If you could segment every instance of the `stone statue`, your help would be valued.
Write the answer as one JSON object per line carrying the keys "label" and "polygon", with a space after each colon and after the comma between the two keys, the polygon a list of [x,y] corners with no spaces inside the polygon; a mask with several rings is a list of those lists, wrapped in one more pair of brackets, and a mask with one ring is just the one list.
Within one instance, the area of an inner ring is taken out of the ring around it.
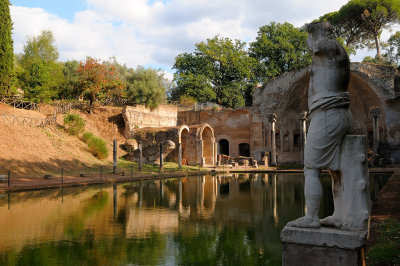
{"label": "stone statue", "polygon": [[[362,226],[344,225],[343,219],[348,213],[339,215],[341,206],[346,204],[342,199],[352,197],[351,191],[342,194],[344,186],[353,177],[345,176],[355,174],[343,169],[348,162],[343,161],[342,150],[346,150],[342,145],[345,135],[351,132],[352,122],[352,116],[349,109],[350,97],[347,91],[350,78],[350,71],[349,58],[346,51],[334,38],[330,37],[331,25],[327,22],[310,23],[307,28],[309,35],[307,43],[313,55],[312,60],[308,96],[309,116],[311,120],[304,152],[305,194],[307,215],[287,224],[292,227],[300,227],[317,228],[323,225],[329,225],[344,229],[364,227],[364,210],[362,216]],[[318,215],[320,202],[322,195],[322,188],[319,178],[322,169],[328,169],[333,179],[333,189],[335,208],[335,214],[320,221]],[[354,156],[358,158],[360,164],[359,173],[365,179],[365,171],[363,154],[366,152],[362,150]],[[354,146],[351,137],[346,145]],[[349,156],[352,151],[348,151],[345,156]],[[353,185],[347,185],[345,189],[349,189]],[[367,218],[369,217],[368,209]]]}

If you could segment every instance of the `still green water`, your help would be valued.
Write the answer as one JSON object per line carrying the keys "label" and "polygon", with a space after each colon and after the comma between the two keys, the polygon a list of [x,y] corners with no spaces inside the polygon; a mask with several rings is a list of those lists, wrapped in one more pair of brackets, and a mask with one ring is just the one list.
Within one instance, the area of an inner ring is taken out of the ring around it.
{"label": "still green water", "polygon": [[[233,174],[227,175],[194,177],[164,180],[135,182],[115,185],[84,187],[5,194],[0,196],[0,265],[257,265],[281,265],[281,244],[279,238],[280,232],[287,222],[303,215],[305,211],[303,191],[304,179],[302,175],[280,174]],[[333,212],[330,177],[322,176],[324,198],[321,203],[320,216],[325,217]],[[373,198],[388,179],[389,175],[371,175],[371,194]]]}

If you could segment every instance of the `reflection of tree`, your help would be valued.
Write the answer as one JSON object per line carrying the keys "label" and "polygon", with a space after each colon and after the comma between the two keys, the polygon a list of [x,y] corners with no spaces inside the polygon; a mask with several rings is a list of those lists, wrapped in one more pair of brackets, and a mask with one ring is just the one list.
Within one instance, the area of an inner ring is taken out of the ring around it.
{"label": "reflection of tree", "polygon": [[107,192],[98,192],[91,198],[87,200],[86,205],[83,209],[80,215],[75,215],[68,218],[69,219],[66,223],[65,228],[65,233],[68,235],[73,237],[74,239],[79,237],[85,229],[86,225],[85,220],[89,217],[93,215],[97,212],[99,212],[106,208],[108,201],[109,196]]}
{"label": "reflection of tree", "polygon": [[247,231],[243,228],[236,228],[227,226],[220,230],[203,228],[199,229],[197,233],[189,235],[181,232],[174,236],[174,242],[177,247],[177,261],[179,265],[279,265],[280,261],[278,257],[274,257],[265,252],[263,248],[256,247],[254,240],[254,232]]}
{"label": "reflection of tree", "polygon": [[95,240],[93,233],[86,231],[82,241],[64,241],[52,242],[36,245],[26,245],[20,252],[8,251],[0,254],[0,264],[3,265],[63,265],[123,265],[128,264],[155,265],[165,261],[166,247],[166,236],[154,233],[149,234],[146,238],[132,239],[120,238],[106,239]]}

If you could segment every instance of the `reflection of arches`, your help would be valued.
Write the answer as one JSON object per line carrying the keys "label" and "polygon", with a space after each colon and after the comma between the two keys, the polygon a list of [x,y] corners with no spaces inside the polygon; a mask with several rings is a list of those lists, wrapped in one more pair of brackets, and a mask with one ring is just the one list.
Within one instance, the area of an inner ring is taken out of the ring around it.
{"label": "reflection of arches", "polygon": [[218,154],[221,154],[229,156],[229,141],[226,139],[220,139],[218,142]]}
{"label": "reflection of arches", "polygon": [[239,146],[239,156],[251,157],[250,156],[250,145],[247,143],[240,143]]}

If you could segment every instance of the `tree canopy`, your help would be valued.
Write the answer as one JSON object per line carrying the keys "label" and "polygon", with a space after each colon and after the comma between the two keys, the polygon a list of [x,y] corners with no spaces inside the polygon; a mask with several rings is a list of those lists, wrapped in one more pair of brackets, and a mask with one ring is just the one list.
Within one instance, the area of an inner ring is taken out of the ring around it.
{"label": "tree canopy", "polygon": [[230,107],[243,107],[251,101],[251,92],[254,85],[254,69],[256,64],[256,60],[250,57],[245,47],[246,43],[236,40],[234,41],[228,38],[215,37],[196,44],[196,50],[192,53],[184,53],[177,56],[173,68],[177,71],[174,75],[174,80],[177,84],[176,88],[172,91],[172,99],[178,99],[184,95],[192,97],[199,101],[206,101],[215,102]]}
{"label": "tree canopy", "polygon": [[82,93],[89,98],[90,105],[92,105],[95,100],[100,97],[104,97],[110,93],[118,95],[118,92],[122,93],[124,85],[118,77],[113,66],[108,66],[105,64],[101,64],[98,60],[88,57],[85,62],[81,62],[78,67],[76,71],[78,75],[78,79]]}
{"label": "tree canopy", "polygon": [[9,6],[10,4],[9,0],[0,1],[0,74],[0,97],[7,96],[11,94],[13,89],[14,67],[14,62],[13,43],[11,35],[12,25]]}
{"label": "tree canopy", "polygon": [[250,43],[250,55],[258,60],[259,64],[256,75],[260,82],[264,82],[271,78],[278,76],[284,73],[305,67],[311,63],[311,55],[307,48],[307,39],[308,35],[306,31],[295,27],[291,24],[287,22],[282,24],[273,22],[268,25],[263,26],[259,28],[258,35],[255,42]]}
{"label": "tree canopy", "polygon": [[144,104],[146,107],[155,108],[166,99],[166,89],[164,85],[164,74],[154,69],[146,69],[142,66],[138,66],[135,71],[131,71],[126,78],[126,91],[128,99],[138,104]]}
{"label": "tree canopy", "polygon": [[381,59],[381,45],[380,36],[383,30],[398,22],[400,17],[400,0],[350,0],[348,3],[341,7],[339,11],[327,14],[321,17],[320,20],[329,20],[334,27],[335,34],[343,39],[346,45],[352,45],[356,48],[365,47],[375,47],[377,53],[377,57]]}
{"label": "tree canopy", "polygon": [[18,69],[17,75],[19,80],[19,85],[25,90],[25,97],[32,100],[41,102],[55,98],[58,96],[58,89],[64,80],[64,76],[62,72],[63,68],[63,64],[57,61],[59,56],[54,37],[51,31],[42,31],[40,35],[29,38],[23,49],[23,53],[17,57]]}

